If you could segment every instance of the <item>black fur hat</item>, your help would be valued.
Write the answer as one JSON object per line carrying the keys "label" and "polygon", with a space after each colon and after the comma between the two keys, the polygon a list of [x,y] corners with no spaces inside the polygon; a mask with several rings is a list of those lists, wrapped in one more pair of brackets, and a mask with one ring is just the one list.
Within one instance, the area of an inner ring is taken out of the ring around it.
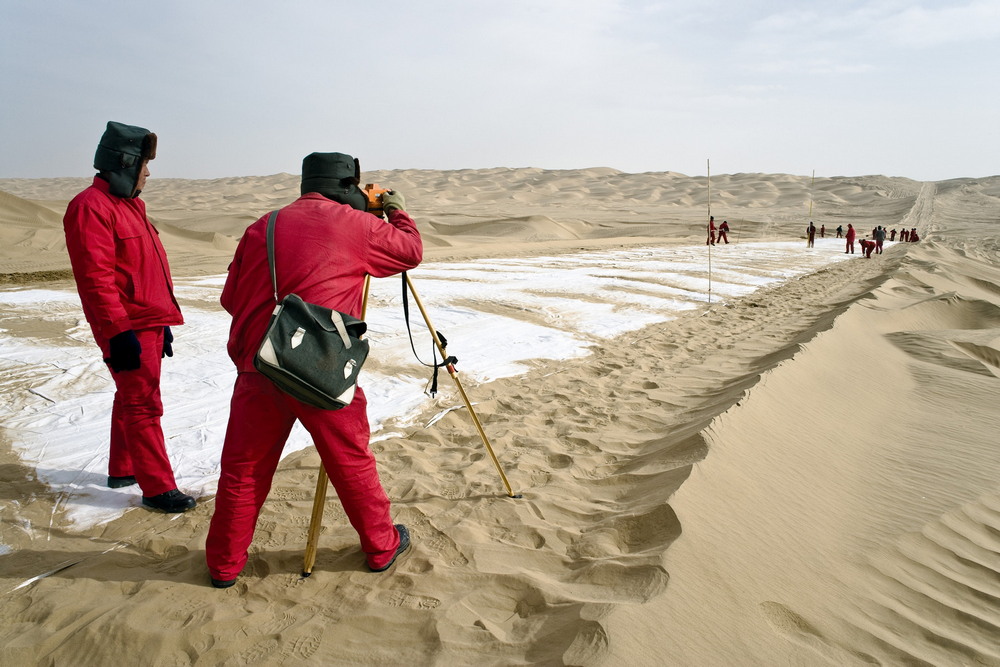
{"label": "black fur hat", "polygon": [[301,194],[315,192],[339,203],[345,204],[362,211],[367,211],[368,200],[364,192],[359,188],[360,178],[360,167],[358,159],[342,153],[322,153],[314,152],[304,158],[302,166]]}
{"label": "black fur hat", "polygon": [[139,195],[136,188],[139,176],[146,162],[155,158],[157,141],[156,135],[145,128],[109,121],[97,149],[94,160],[94,168],[104,173],[108,178],[111,194],[125,198],[131,198]]}

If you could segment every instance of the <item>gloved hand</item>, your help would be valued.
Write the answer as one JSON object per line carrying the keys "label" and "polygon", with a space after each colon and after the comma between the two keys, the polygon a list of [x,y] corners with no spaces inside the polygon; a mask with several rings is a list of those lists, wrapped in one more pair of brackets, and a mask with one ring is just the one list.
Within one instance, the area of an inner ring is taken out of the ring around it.
{"label": "gloved hand", "polygon": [[133,330],[128,330],[113,336],[110,340],[110,357],[103,360],[110,365],[112,371],[117,372],[135,370],[140,367],[140,360],[141,346]]}
{"label": "gloved hand", "polygon": [[165,326],[164,329],[163,348],[162,349],[161,358],[173,356],[172,343],[174,339],[171,330],[169,326]]}
{"label": "gloved hand", "polygon": [[386,214],[393,210],[405,210],[405,201],[403,195],[397,191],[391,190],[382,194],[382,206]]}

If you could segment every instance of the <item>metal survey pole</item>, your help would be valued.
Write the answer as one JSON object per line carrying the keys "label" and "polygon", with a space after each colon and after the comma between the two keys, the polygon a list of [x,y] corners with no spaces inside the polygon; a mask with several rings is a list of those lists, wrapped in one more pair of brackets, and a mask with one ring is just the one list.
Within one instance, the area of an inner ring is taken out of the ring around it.
{"label": "metal survey pole", "polygon": [[712,246],[711,239],[711,202],[710,165],[710,160],[706,159],[707,169],[708,201],[709,228],[708,233],[708,304],[711,305],[712,293],[712,279],[711,256],[711,250]]}

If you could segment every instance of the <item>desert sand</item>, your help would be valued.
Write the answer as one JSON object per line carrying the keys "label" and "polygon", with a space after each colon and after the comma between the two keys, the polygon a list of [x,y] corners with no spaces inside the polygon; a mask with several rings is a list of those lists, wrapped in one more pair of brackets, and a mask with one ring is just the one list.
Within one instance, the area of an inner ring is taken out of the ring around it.
{"label": "desert sand", "polygon": [[[236,586],[223,592],[209,587],[203,557],[212,499],[174,518],[140,509],[81,531],[61,516],[58,498],[20,458],[10,429],[0,430],[0,545],[0,664],[35,664],[786,665],[1000,665],[1000,176],[929,183],[882,176],[816,178],[778,174],[733,174],[711,178],[712,214],[730,222],[735,244],[803,239],[808,214],[828,232],[852,222],[863,235],[876,225],[919,229],[920,243],[898,244],[867,261],[860,256],[633,331],[579,359],[536,362],[526,374],[471,386],[477,411],[521,500],[507,497],[464,410],[453,410],[429,426],[434,410],[373,447],[397,520],[411,527],[415,546],[386,576],[365,572],[355,536],[331,493],[313,576],[299,576],[319,457],[308,449],[284,459],[262,514],[247,568]],[[364,178],[402,191],[424,237],[428,262],[547,256],[630,247],[704,246],[708,181],[671,172],[628,174],[609,169],[558,171],[523,169],[373,172]],[[166,245],[174,277],[222,275],[245,225],[298,195],[296,174],[204,180],[155,179],[142,195]],[[67,203],[90,179],[0,179],[0,289],[73,286],[60,222]],[[51,323],[18,321],[0,310],[3,337],[61,337]],[[30,376],[5,380],[6,397],[33,389]]]}

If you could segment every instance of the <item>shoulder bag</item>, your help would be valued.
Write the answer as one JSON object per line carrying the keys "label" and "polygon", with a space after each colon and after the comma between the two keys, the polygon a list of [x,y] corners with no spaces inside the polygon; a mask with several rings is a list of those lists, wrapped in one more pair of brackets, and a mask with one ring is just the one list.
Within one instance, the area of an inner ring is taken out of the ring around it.
{"label": "shoulder bag", "polygon": [[369,351],[369,343],[361,338],[367,330],[366,323],[344,313],[306,302],[292,292],[278,301],[274,245],[274,232],[278,211],[272,211],[268,219],[266,236],[269,266],[276,305],[263,340],[254,359],[254,367],[284,392],[305,403],[321,409],[334,410],[348,406],[354,397],[358,375]]}

